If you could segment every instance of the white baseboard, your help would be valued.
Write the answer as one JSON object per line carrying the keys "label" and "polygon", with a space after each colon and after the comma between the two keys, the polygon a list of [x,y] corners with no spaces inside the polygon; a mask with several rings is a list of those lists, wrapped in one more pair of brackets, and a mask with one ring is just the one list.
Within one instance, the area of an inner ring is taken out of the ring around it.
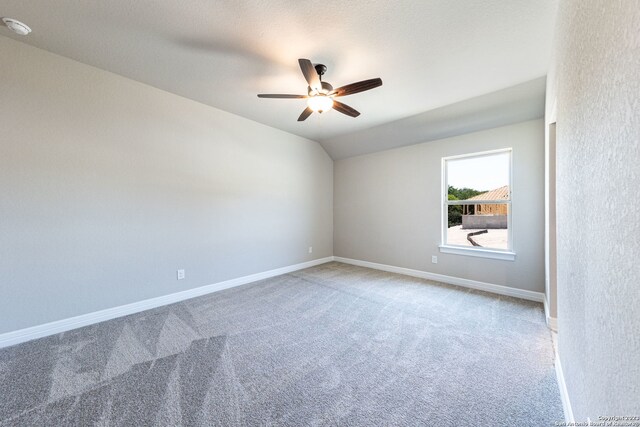
{"label": "white baseboard", "polygon": [[556,375],[560,393],[566,423],[574,423],[575,421],[572,410],[568,393],[561,363],[557,350],[555,356],[555,367]]}
{"label": "white baseboard", "polygon": [[438,274],[364,261],[338,257],[326,257],[315,260],[237,278],[180,292],[77,316],[6,333],[0,334],[0,348],[9,346],[82,327],[119,317],[166,305],[241,285],[334,261],[376,269],[455,285],[544,303],[544,294],[536,292]]}
{"label": "white baseboard", "polygon": [[81,315],[19,330],[0,334],[0,348],[9,346],[82,327],[119,317],[170,304],[211,293],[299,270],[333,261],[333,256],[323,258],[254,274],[196,288],[120,306]]}
{"label": "white baseboard", "polygon": [[552,331],[557,332],[557,318],[555,317],[551,317],[550,314],[548,302],[545,295],[545,297],[543,302],[544,306],[546,323],[547,325]]}
{"label": "white baseboard", "polygon": [[478,290],[539,302],[544,302],[544,293],[525,290],[494,284],[449,276],[417,270],[358,260],[333,256],[334,261],[395,273],[421,278]]}

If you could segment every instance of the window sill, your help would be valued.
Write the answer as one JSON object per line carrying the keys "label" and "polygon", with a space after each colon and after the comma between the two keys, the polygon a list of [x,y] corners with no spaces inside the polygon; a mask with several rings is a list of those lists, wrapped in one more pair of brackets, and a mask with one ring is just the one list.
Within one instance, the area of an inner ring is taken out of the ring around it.
{"label": "window sill", "polygon": [[473,248],[467,248],[460,246],[439,245],[440,253],[447,253],[467,256],[487,258],[500,260],[515,261],[516,254],[514,252],[506,251],[485,249]]}

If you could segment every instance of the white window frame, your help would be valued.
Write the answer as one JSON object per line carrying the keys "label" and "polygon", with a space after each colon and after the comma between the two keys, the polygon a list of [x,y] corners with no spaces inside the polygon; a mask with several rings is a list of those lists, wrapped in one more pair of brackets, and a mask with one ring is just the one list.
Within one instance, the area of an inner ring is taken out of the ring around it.
{"label": "white window frame", "polygon": [[[512,202],[513,186],[512,148],[499,149],[467,154],[445,157],[442,158],[442,180],[441,211],[441,243],[439,247],[441,253],[445,253],[502,260],[515,261],[516,254],[513,250],[513,206]],[[509,200],[482,200],[483,204],[508,204],[507,220],[508,234],[508,249],[493,249],[447,244],[448,214],[448,206],[469,204],[468,202],[460,201],[448,201],[448,161],[453,160],[468,159],[489,156],[508,152],[509,156],[508,166],[509,186]]]}

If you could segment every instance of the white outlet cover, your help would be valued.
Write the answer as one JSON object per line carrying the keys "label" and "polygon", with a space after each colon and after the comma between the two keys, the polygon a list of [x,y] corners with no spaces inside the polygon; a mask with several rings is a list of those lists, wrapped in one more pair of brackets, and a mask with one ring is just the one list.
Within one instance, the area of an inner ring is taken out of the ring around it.
{"label": "white outlet cover", "polygon": [[312,254],[311,253],[313,252],[313,248],[311,245],[308,249],[308,253]]}
{"label": "white outlet cover", "polygon": [[185,271],[184,269],[181,269],[177,270],[177,279],[180,280],[184,279],[185,277]]}
{"label": "white outlet cover", "polygon": [[431,258],[432,263],[437,264],[438,262],[437,256],[432,256],[432,260]]}

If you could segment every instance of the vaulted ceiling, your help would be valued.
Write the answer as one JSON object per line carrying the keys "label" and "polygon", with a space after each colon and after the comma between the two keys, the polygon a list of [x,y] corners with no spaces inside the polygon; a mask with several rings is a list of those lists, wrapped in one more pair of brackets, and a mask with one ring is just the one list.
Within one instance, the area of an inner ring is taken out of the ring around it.
{"label": "vaulted ceiling", "polygon": [[[0,15],[18,19],[30,25],[34,32],[26,37],[19,37],[0,27],[0,34],[292,133],[322,142],[338,140],[342,137],[536,79],[547,74],[557,0],[352,0],[297,1],[293,0],[135,0],[84,1],[72,0],[4,0],[0,5]],[[341,99],[363,114],[355,120],[335,111],[312,115],[305,123],[295,121],[305,106],[305,100],[257,99],[256,93],[305,93],[306,85],[296,60],[303,57],[328,66],[325,80],[336,86],[380,76],[385,84],[380,88]]]}

